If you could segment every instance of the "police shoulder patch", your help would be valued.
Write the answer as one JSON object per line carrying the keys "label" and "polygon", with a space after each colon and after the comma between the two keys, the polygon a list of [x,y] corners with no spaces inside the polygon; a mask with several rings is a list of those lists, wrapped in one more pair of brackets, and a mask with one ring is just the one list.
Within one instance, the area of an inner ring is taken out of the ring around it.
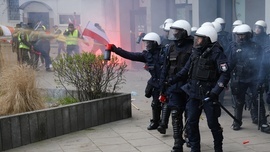
{"label": "police shoulder patch", "polygon": [[219,87],[224,88],[224,84],[221,82],[219,82],[217,83]]}
{"label": "police shoulder patch", "polygon": [[228,70],[228,66],[227,63],[221,63],[220,66],[220,70],[224,72],[226,72]]}

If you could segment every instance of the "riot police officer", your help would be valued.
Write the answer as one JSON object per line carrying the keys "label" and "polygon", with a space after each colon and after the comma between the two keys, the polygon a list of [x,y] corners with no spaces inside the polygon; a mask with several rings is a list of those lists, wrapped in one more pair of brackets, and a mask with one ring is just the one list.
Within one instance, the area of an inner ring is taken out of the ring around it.
{"label": "riot police officer", "polygon": [[145,44],[146,48],[141,52],[130,52],[126,51],[121,48],[113,46],[111,51],[122,57],[133,61],[137,61],[145,63],[145,67],[149,72],[151,76],[147,83],[148,89],[148,93],[146,93],[151,95],[153,99],[151,104],[152,110],[152,118],[150,121],[150,125],[146,128],[149,130],[157,129],[158,125],[159,126],[161,110],[161,104],[159,101],[160,87],[159,85],[160,75],[163,63],[164,57],[163,48],[159,45],[161,44],[160,37],[159,35],[153,32],[151,32],[147,34],[142,39]]}
{"label": "riot police officer", "polygon": [[244,23],[240,20],[235,20],[232,25],[232,32],[235,27],[240,25]]}
{"label": "riot police officer", "polygon": [[[165,59],[161,75],[161,79],[160,83],[164,85],[167,79],[174,77],[177,72],[183,68],[189,57],[192,51],[193,42],[193,38],[194,37],[190,36],[191,31],[191,27],[189,23],[185,20],[177,20],[172,24],[171,28],[172,38],[168,38],[174,41],[167,47]],[[162,113],[162,120],[158,129],[159,132],[162,133],[166,132],[166,129],[168,121],[168,112],[169,114],[171,111],[172,119],[174,144],[172,152],[183,152],[183,147],[182,147],[185,142],[182,136],[183,130],[183,123],[182,116],[185,110],[187,98],[186,94],[181,88],[187,81],[180,81],[173,85],[168,87],[166,93],[168,99],[168,103],[163,106]]]}
{"label": "riot police officer", "polygon": [[222,46],[224,50],[227,50],[228,46],[229,48],[229,43],[231,40],[231,34],[229,32],[225,31],[226,23],[224,19],[219,17],[217,18],[216,18],[214,22],[220,23],[220,24],[222,28],[220,32],[218,33],[220,41],[219,39],[219,42]]}
{"label": "riot police officer", "polygon": [[[225,43],[228,43],[224,41],[224,38],[222,34],[222,27],[220,23],[218,22],[212,22],[213,25],[216,30],[218,35],[218,39],[217,41],[221,46],[223,48],[223,52],[225,48],[226,49],[228,46],[225,45],[229,45]],[[222,105],[224,102],[224,98],[226,89],[225,89],[220,93],[219,97],[219,101]],[[225,54],[226,56],[226,53],[224,51]]]}
{"label": "riot police officer", "polygon": [[167,18],[161,26],[160,24],[160,29],[164,29],[167,23],[173,23],[175,21],[173,19],[169,18]]}
{"label": "riot police officer", "polygon": [[[245,98],[248,88],[251,95],[247,106],[249,109],[252,108],[257,107],[258,102],[257,99],[258,94],[257,93],[257,84],[256,80],[258,79],[258,75],[260,67],[260,63],[262,58],[262,48],[256,43],[251,40],[252,36],[252,30],[247,24],[243,24],[238,26],[236,33],[236,42],[234,46],[232,46],[232,50],[229,58],[230,66],[232,70],[231,75],[231,92],[234,96],[235,102],[234,108],[235,116],[240,122],[242,119],[243,108],[245,104]],[[234,121],[232,125],[232,130],[240,130],[242,125]],[[257,123],[256,117],[258,118],[255,114],[251,112],[251,116],[253,120],[253,123]],[[265,132],[269,132],[268,126],[261,126],[261,131]]]}
{"label": "riot police officer", "polygon": [[192,27],[191,28],[191,36],[194,36],[198,28],[194,26]]}
{"label": "riot police officer", "polygon": [[269,42],[269,37],[266,33],[267,26],[266,22],[262,20],[259,20],[255,22],[253,31],[254,37],[253,36],[253,41],[261,46],[263,49],[264,50],[268,48],[269,48],[270,43],[269,45],[270,40]]}
{"label": "riot police officer", "polygon": [[[167,102],[161,100],[163,99],[160,99],[160,101],[161,103],[162,101],[162,108],[161,121],[157,129],[161,134],[166,134],[166,129],[168,128],[168,124],[170,115],[170,111],[167,105]],[[166,47],[164,51],[165,51],[164,54],[168,48],[168,47],[172,41],[173,40],[169,39],[169,32],[171,27],[173,23],[169,22],[167,22],[164,26],[163,31],[164,29],[164,34],[165,35],[161,36],[161,45],[165,47]],[[166,91],[165,90],[165,88],[164,85],[161,91],[162,92]],[[162,83],[160,83],[160,86],[162,86]]]}
{"label": "riot police officer", "polygon": [[173,24],[173,20],[167,20],[169,21],[165,21],[163,25],[163,35],[160,36],[161,40],[161,45],[164,46],[165,46],[171,42],[168,38],[171,25]]}
{"label": "riot police officer", "polygon": [[229,68],[226,55],[223,52],[221,46],[217,43],[217,32],[213,27],[209,26],[204,26],[199,28],[195,34],[194,40],[193,51],[190,57],[185,66],[181,71],[176,74],[176,77],[173,78],[167,83],[172,84],[180,80],[188,79],[187,83],[181,88],[189,95],[188,101],[186,107],[188,119],[187,127],[189,142],[191,146],[191,151],[197,152],[200,151],[200,143],[199,120],[203,108],[206,115],[207,119],[208,126],[211,130],[214,140],[214,148],[216,152],[222,152],[223,132],[221,125],[219,123],[218,119],[221,113],[221,109],[217,103],[219,94],[224,88],[227,84],[230,78]]}
{"label": "riot police officer", "polygon": [[[254,34],[253,41],[255,42],[261,46],[263,50],[263,53],[262,62],[259,74],[259,79],[257,91],[258,91],[259,95],[263,96],[264,91],[267,93],[266,100],[268,104],[270,104],[269,99],[270,95],[269,90],[269,68],[270,64],[269,60],[270,54],[270,42],[269,37],[266,33],[267,25],[264,20],[259,20],[255,22],[253,32],[254,30]],[[261,100],[259,106],[257,102],[256,103],[251,110],[251,113],[253,117],[253,122],[263,126],[260,130],[267,133],[270,133],[270,127],[268,127],[267,123],[266,112],[264,102],[265,101]],[[260,120],[258,122],[258,116]]]}
{"label": "riot police officer", "polygon": [[240,20],[235,20],[232,25],[232,36],[231,34],[232,39],[231,42],[235,42],[236,40],[235,32],[237,28],[236,27],[244,23]]}

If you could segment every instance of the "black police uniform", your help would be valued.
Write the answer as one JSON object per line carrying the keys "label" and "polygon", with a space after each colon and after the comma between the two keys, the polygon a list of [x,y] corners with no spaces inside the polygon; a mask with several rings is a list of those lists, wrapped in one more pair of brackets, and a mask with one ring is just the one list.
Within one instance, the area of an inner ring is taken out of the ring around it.
{"label": "black police uniform", "polygon": [[[232,70],[231,75],[231,92],[235,100],[235,105],[234,113],[235,111],[235,116],[240,122],[242,119],[243,108],[245,104],[246,103],[248,108],[252,108],[257,106],[257,87],[256,89],[257,83],[258,75],[260,67],[260,63],[262,58],[262,49],[259,45],[255,43],[250,40],[248,40],[242,44],[236,43],[232,46],[232,50],[229,58],[230,66]],[[238,124],[237,122],[234,122],[232,126],[233,130],[239,130],[242,124]],[[256,122],[257,114],[252,113],[251,111],[251,115],[253,122],[257,123]],[[246,101],[245,97],[246,97],[248,88],[249,90],[249,100]]]}
{"label": "black police uniform", "polygon": [[[253,37],[254,42],[258,43],[261,46],[263,50],[262,62],[261,63],[259,75],[259,80],[257,86],[258,87],[260,87],[261,88],[257,88],[258,93],[262,96],[263,96],[264,90],[267,94],[266,95],[266,101],[268,105],[269,111],[270,109],[270,93],[269,89],[270,79],[270,67],[270,59],[269,61],[270,55],[270,40],[268,35],[264,32],[263,32]],[[260,110],[260,114],[259,119],[260,117],[260,122],[258,122],[262,125],[264,125],[264,127],[261,127],[261,131],[263,132],[270,133],[270,129],[269,125],[265,125],[267,124],[267,120],[265,107],[264,102],[263,100],[260,100],[260,108],[258,108],[258,104],[255,104],[255,107],[253,108],[252,115],[255,116],[255,119],[258,118],[258,109]],[[263,90],[261,87],[261,86],[263,86]]]}
{"label": "black police uniform", "polygon": [[219,42],[223,49],[223,50],[227,50],[229,46],[229,44],[231,40],[230,33],[226,31],[222,31],[218,33],[218,42]]}
{"label": "black police uniform", "polygon": [[159,47],[154,50],[150,50],[148,51],[144,50],[141,52],[129,52],[120,48],[116,48],[112,51],[114,52],[118,55],[122,57],[133,61],[137,61],[145,63],[145,69],[150,72],[151,77],[148,81],[147,83],[146,94],[152,96],[153,99],[151,104],[152,110],[152,116],[153,118],[149,121],[151,122],[147,129],[149,130],[156,129],[159,125],[161,110],[161,104],[159,100],[160,88],[159,84],[161,69],[162,71],[162,67],[164,60],[164,55],[163,48]]}
{"label": "black police uniform", "polygon": [[268,86],[270,83],[270,59],[269,61],[270,55],[270,50],[263,52],[263,56],[260,70],[259,75],[259,79],[258,86],[263,85],[265,85],[262,87],[264,87],[262,91],[266,91],[267,93],[266,101],[268,105],[269,103],[270,105],[270,95],[269,86]]}
{"label": "black police uniform", "polygon": [[[163,105],[162,114],[162,119],[159,129],[158,127],[158,131],[163,131],[161,130],[167,127],[169,114],[171,111],[172,117],[173,135],[175,142],[174,141],[174,146],[172,152],[177,151],[183,151],[182,147],[185,142],[183,139],[182,135],[183,131],[183,123],[182,116],[185,110],[185,108],[187,100],[187,96],[186,93],[180,88],[187,82],[185,81],[180,81],[175,84],[167,88],[165,93],[168,99],[164,106]],[[194,37],[190,36],[180,41],[175,41],[170,44],[167,49],[165,63],[164,61],[162,72],[160,78],[161,76],[161,86],[169,79],[175,76],[175,74],[179,71],[184,67],[192,52],[193,40],[193,38]]]}
{"label": "black police uniform", "polygon": [[[225,31],[222,31],[218,33],[218,40],[217,40],[223,49],[224,51],[227,50],[229,47],[230,43],[230,39],[229,35],[230,35],[229,33]],[[220,93],[219,97],[219,101],[222,105],[224,101],[225,92],[225,89]],[[223,52],[226,54],[224,55],[227,55],[226,52]]]}
{"label": "black police uniform", "polygon": [[162,36],[160,36],[161,42],[161,46],[165,46],[171,43],[171,40],[167,39],[169,38],[164,35]]}
{"label": "black police uniform", "polygon": [[[221,111],[219,105],[212,102],[218,100],[218,96],[227,84],[230,78],[229,69],[226,55],[223,53],[222,48],[216,43],[213,44],[209,44],[205,50],[198,49],[193,49],[193,53],[191,55],[184,68],[179,72],[176,75],[169,83],[171,84],[182,79],[188,78],[187,83],[181,88],[189,95],[188,101],[186,106],[188,119],[187,128],[190,146],[191,146],[191,151],[195,152],[200,151],[200,143],[199,120],[203,108],[206,115],[208,125],[211,130],[214,140],[214,147],[215,151],[222,151],[223,131],[218,121],[218,117],[220,117]],[[208,96],[210,96],[210,102],[201,102]]]}

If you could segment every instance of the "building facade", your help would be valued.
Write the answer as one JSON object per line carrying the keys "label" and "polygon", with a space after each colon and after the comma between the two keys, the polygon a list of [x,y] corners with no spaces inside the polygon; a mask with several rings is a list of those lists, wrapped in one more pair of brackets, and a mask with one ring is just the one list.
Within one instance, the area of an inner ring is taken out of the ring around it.
{"label": "building facade", "polygon": [[143,32],[156,32],[160,34],[163,32],[159,27],[167,18],[171,18],[175,20],[180,19],[184,19],[190,22],[192,26],[198,27],[204,22],[208,21],[212,22],[215,18],[220,17],[224,18],[227,26],[225,30],[230,31],[233,20],[240,19],[252,27],[255,22],[260,19],[265,20],[270,26],[269,11],[270,1],[266,0],[183,0],[0,0],[0,9],[2,16],[0,19],[0,24],[14,26],[20,22],[30,23],[33,25],[40,21],[45,25],[47,29],[52,29],[52,25],[59,25],[60,28],[65,29],[70,20],[75,19],[77,24],[81,25],[82,29],[85,27],[88,22],[99,23],[106,32],[111,42],[128,50],[135,51],[141,51],[142,47],[141,45],[135,43],[138,33]]}

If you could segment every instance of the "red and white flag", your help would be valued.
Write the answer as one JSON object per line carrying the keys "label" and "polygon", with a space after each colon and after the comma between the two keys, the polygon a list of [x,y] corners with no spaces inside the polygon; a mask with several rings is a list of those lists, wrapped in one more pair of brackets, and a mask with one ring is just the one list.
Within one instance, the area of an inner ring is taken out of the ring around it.
{"label": "red and white flag", "polygon": [[1,36],[11,36],[14,31],[14,28],[9,26],[1,25],[0,24],[0,29],[2,34],[4,34]]}
{"label": "red and white flag", "polygon": [[88,23],[82,34],[84,36],[90,37],[95,40],[99,43],[105,45],[109,44],[109,40],[105,32],[103,31],[102,31],[96,27],[93,23],[89,22]]}

